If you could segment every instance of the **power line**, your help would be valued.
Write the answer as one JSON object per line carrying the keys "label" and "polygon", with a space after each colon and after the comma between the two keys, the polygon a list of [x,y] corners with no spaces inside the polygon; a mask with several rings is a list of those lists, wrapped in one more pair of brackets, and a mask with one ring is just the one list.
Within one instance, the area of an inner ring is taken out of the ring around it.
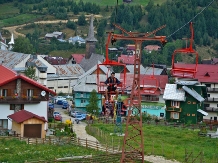
{"label": "power line", "polygon": [[166,37],[169,38],[170,37],[180,30],[185,26],[191,22],[193,20],[207,8],[216,0],[212,0],[211,2],[198,13],[191,19],[186,23],[174,32],[168,36]]}

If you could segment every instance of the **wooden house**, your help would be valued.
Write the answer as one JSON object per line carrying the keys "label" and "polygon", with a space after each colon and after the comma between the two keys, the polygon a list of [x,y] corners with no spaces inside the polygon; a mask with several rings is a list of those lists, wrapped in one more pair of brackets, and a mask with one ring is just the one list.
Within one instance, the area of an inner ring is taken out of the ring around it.
{"label": "wooden house", "polygon": [[18,133],[21,137],[36,138],[45,138],[46,134],[45,125],[46,121],[45,117],[41,117],[28,111],[24,110],[22,110],[15,112],[15,113],[8,116],[8,117],[12,122],[12,131],[16,132],[17,135]]}
{"label": "wooden house", "polygon": [[198,85],[198,81],[179,81],[175,83],[177,84],[166,84],[165,90],[164,92],[163,99],[165,100],[166,108],[166,120],[169,122],[188,123],[195,124],[199,122],[203,121],[203,116],[207,116],[209,114],[204,111],[203,112],[204,105],[204,101],[207,96],[206,87],[202,85]]}
{"label": "wooden house", "polygon": [[[2,77],[0,79],[0,108],[1,112],[0,117],[0,130],[11,130],[12,128],[12,122],[6,117],[9,115],[21,110],[25,110],[30,112],[41,117],[44,117],[46,121],[47,120],[48,110],[48,106],[49,94],[57,95],[56,94],[56,93],[39,83],[23,75],[20,75],[4,66],[0,65],[0,73]],[[45,129],[46,130],[47,129],[47,125],[46,124]]]}

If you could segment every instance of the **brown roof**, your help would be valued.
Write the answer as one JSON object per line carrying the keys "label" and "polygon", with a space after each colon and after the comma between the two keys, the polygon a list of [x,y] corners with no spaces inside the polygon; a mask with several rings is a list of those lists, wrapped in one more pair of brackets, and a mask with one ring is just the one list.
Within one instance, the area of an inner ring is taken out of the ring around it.
{"label": "brown roof", "polygon": [[29,119],[34,118],[38,119],[42,121],[47,122],[44,117],[41,117],[28,111],[24,110],[19,110],[21,111],[15,112],[15,113],[8,116],[8,118],[9,118],[13,120],[18,123],[21,123]]}

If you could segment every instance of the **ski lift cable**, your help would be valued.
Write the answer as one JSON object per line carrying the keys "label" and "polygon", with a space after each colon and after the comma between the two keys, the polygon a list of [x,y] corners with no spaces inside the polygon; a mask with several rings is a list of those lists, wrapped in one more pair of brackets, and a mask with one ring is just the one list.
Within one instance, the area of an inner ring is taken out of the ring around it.
{"label": "ski lift cable", "polygon": [[186,23],[178,29],[168,36],[165,38],[169,38],[170,37],[180,30],[185,26],[191,22],[193,20],[207,8],[216,0],[212,0],[211,2],[198,13],[191,19]]}

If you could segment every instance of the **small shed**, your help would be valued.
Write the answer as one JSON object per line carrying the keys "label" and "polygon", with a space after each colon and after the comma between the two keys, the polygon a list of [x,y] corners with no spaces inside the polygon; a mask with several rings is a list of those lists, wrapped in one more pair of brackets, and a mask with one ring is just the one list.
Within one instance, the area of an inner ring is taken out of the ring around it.
{"label": "small shed", "polygon": [[12,130],[16,132],[16,133],[21,135],[21,137],[36,138],[45,138],[46,134],[45,127],[45,123],[47,122],[45,118],[37,115],[25,110],[21,110],[17,112],[8,116],[9,119],[12,120]]}

